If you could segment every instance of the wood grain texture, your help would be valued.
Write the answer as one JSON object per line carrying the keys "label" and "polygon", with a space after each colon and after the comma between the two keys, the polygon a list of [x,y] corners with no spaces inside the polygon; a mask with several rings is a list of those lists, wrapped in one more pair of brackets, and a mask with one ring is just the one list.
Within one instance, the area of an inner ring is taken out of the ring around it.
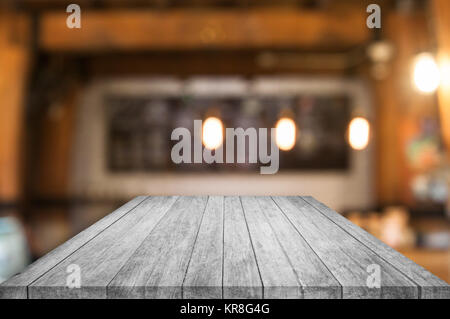
{"label": "wood grain texture", "polygon": [[[175,201],[177,197],[149,197],[130,213],[123,217],[120,223],[116,223],[109,228],[107,232],[103,232],[40,278],[28,288],[30,298],[106,298],[106,288],[108,284],[165,214]],[[70,264],[79,266],[81,273],[81,289],[75,289],[67,287],[68,268]]]}
{"label": "wood grain texture", "polygon": [[289,221],[276,204],[270,197],[258,197],[257,200],[274,233],[287,256],[294,270],[301,286],[303,298],[341,298],[341,286],[310,246],[295,228]]}
{"label": "wood grain texture", "polygon": [[27,287],[51,269],[57,265],[81,247],[91,240],[125,215],[134,209],[147,198],[143,196],[139,196],[127,203],[77,235],[72,238],[35,262],[28,267],[21,273],[11,278],[0,286],[0,298],[27,298]]}
{"label": "wood grain texture", "polygon": [[209,198],[195,245],[183,285],[183,298],[200,299],[210,299],[208,298],[218,299],[222,298],[222,281],[223,275],[222,271],[223,259],[223,220],[224,198],[221,196],[214,196]]}
{"label": "wood grain texture", "polygon": [[181,288],[187,268],[193,249],[207,201],[207,197],[183,197],[168,212],[165,217],[155,229],[144,241],[139,248],[129,259],[108,286],[108,297],[115,298],[148,298],[152,299],[167,298],[181,298],[182,294]]}
{"label": "wood grain texture", "polygon": [[[418,287],[402,274],[375,254],[370,250],[333,223],[319,212],[315,212],[311,206],[299,197],[278,197],[273,199],[302,235],[342,286],[343,298],[418,298]],[[371,265],[379,265],[382,271],[381,288],[369,288],[366,283],[370,274],[367,269]]]}
{"label": "wood grain texture", "polygon": [[271,227],[260,208],[255,198],[249,197],[242,197],[241,199],[244,212],[260,273],[263,285],[263,292],[264,298],[271,299],[296,299],[302,296],[299,282],[291,264],[285,253],[279,243]]}
{"label": "wood grain texture", "polygon": [[322,203],[311,197],[303,197],[304,200],[319,211],[328,218],[341,227],[349,234],[372,250],[373,252],[392,265],[420,287],[420,298],[450,298],[450,286],[445,282],[393,249],[359,227],[352,223],[347,219],[332,210]]}
{"label": "wood grain texture", "polygon": [[254,298],[263,298],[262,283],[248,231],[241,203],[239,197],[225,197],[224,225],[224,254],[223,277],[223,297],[227,299]]}
{"label": "wood grain texture", "polygon": [[[23,272],[0,286],[0,298],[224,298],[230,299],[239,298],[449,298],[449,285],[373,237],[321,203],[310,197],[225,197],[221,196],[171,197],[137,197],[136,198],[43,257]],[[81,288],[68,288],[68,269],[72,264],[80,267]],[[380,288],[371,288],[367,283],[371,273],[368,266],[380,266]]]}

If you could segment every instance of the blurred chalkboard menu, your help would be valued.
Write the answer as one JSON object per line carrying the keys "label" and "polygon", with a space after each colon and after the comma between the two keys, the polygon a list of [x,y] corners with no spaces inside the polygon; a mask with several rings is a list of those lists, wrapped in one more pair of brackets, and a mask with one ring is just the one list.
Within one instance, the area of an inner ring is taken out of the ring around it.
{"label": "blurred chalkboard menu", "polygon": [[172,130],[178,127],[184,127],[190,130],[193,136],[193,120],[204,119],[213,111],[215,116],[219,116],[225,127],[236,128],[274,128],[280,115],[287,110],[296,123],[298,132],[295,147],[289,151],[280,151],[280,170],[346,170],[349,166],[349,148],[346,142],[346,133],[351,111],[350,98],[345,95],[304,95],[257,97],[219,97],[209,98],[193,96],[136,96],[111,94],[105,97],[105,105],[107,117],[107,167],[112,172],[191,171],[258,171],[260,164],[173,164],[170,157],[172,146],[177,142],[170,139]]}

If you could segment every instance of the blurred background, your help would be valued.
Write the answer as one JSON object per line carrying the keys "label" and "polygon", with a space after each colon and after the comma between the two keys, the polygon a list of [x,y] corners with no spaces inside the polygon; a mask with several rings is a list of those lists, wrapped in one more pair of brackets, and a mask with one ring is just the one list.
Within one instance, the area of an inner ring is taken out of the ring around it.
{"label": "blurred background", "polygon": [[[199,194],[244,195],[312,195],[446,281],[450,281],[450,2],[446,0],[333,1],[329,0],[13,0],[0,3],[0,282],[7,278],[137,195]],[[259,175],[259,164],[173,164],[170,158],[172,129],[178,127],[192,128],[194,119],[209,120],[215,121],[203,131],[203,143],[224,127],[276,127],[287,134],[277,142],[281,149],[279,174],[270,176]],[[366,7],[372,3],[380,4],[382,29],[368,29]],[[66,8],[72,1],[81,6],[81,28],[68,29]]]}

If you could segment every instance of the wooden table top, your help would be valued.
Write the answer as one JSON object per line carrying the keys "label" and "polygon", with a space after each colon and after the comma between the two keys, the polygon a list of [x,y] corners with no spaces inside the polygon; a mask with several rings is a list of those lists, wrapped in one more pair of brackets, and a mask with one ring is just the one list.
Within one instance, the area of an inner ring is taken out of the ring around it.
{"label": "wooden table top", "polygon": [[[0,286],[0,297],[5,298],[268,298],[450,298],[449,285],[311,197],[227,197],[217,196],[175,197],[137,197],[32,264],[23,272],[11,278]],[[68,288],[68,282],[74,265],[79,268],[80,288]],[[375,286],[373,268],[380,266],[380,289]]]}

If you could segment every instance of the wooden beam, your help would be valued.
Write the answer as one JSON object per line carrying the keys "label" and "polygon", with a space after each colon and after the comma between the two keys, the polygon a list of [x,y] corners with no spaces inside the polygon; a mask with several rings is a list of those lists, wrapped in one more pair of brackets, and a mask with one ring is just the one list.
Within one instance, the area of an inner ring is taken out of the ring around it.
{"label": "wooden beam", "polygon": [[446,0],[433,0],[433,13],[438,43],[438,59],[442,69],[443,76],[441,85],[439,91],[439,104],[441,124],[442,134],[447,151],[450,155],[450,32],[450,1]]}
{"label": "wooden beam", "polygon": [[[269,53],[270,57],[274,57],[275,61],[270,65],[265,64],[261,61],[269,54],[250,51],[245,52],[239,51],[191,51],[176,52],[161,51],[157,52],[106,54],[94,55],[89,60],[87,65],[92,75],[105,76],[133,76],[158,75],[189,76],[201,74],[222,75],[236,75],[249,76],[279,74],[327,75],[331,76],[342,75],[351,68],[344,62],[335,62],[342,56],[349,57],[344,53],[327,53],[319,56],[313,55],[316,59],[315,63],[308,63],[310,54]],[[116,62],[120,59],[120,63]]]}
{"label": "wooden beam", "polygon": [[329,48],[343,49],[363,44],[370,38],[370,32],[365,26],[366,14],[364,10],[346,10],[342,12],[303,11],[292,9],[266,9],[232,10],[192,9],[161,11],[111,10],[113,11],[82,11],[82,29],[70,29],[66,27],[67,12],[51,12],[43,13],[40,28],[40,46],[46,50],[104,51],[109,50],[149,50],[224,49],[287,48],[299,48],[306,49]]}
{"label": "wooden beam", "polygon": [[0,10],[0,201],[15,201],[19,198],[21,189],[20,165],[21,161],[21,133],[23,129],[22,125],[24,96],[26,78],[28,69],[29,55],[28,47],[29,33],[29,22],[25,16]]}
{"label": "wooden beam", "polygon": [[384,19],[384,37],[395,46],[395,55],[390,67],[389,75],[383,80],[374,82],[374,87],[376,99],[376,171],[378,203],[382,205],[402,204],[414,206],[414,198],[411,193],[410,183],[414,173],[410,160],[406,156],[406,147],[415,137],[424,117],[436,118],[434,96],[421,94],[414,89],[411,79],[411,66],[417,53],[429,46],[429,34],[426,27],[426,17],[423,12],[409,13],[400,13],[394,12],[387,15]]}

